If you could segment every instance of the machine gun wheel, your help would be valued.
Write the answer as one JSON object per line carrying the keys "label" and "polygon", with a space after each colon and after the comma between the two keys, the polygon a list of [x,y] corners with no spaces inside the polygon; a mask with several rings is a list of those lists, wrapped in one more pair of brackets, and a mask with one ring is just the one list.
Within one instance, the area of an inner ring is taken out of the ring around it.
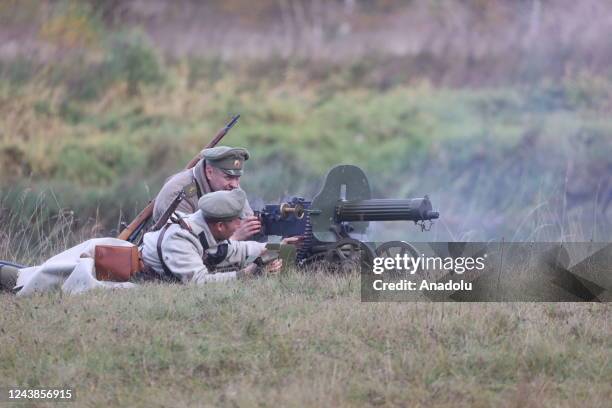
{"label": "machine gun wheel", "polygon": [[330,245],[330,247],[325,253],[324,259],[333,272],[342,273],[349,273],[363,267],[368,268],[372,266],[374,255],[372,250],[365,244],[358,240],[350,238],[344,238]]}
{"label": "machine gun wheel", "polygon": [[375,253],[377,257],[395,257],[398,253],[401,257],[402,255],[407,254],[412,257],[418,257],[419,255],[417,250],[410,244],[404,241],[389,241],[382,244],[376,248]]}
{"label": "machine gun wheel", "polygon": [[[398,255],[403,258],[406,253],[410,258],[415,258],[419,257],[418,251],[410,244],[404,241],[389,241],[382,244],[376,248],[375,253],[377,257],[385,257],[394,258]],[[399,270],[395,270],[393,271],[389,271],[389,275],[400,276],[403,272]]]}

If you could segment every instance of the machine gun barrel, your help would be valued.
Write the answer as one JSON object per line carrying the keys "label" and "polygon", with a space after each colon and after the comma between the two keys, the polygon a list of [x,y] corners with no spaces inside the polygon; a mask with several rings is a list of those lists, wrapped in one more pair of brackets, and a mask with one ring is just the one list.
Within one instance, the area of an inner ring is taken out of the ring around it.
{"label": "machine gun barrel", "polygon": [[426,198],[406,199],[371,199],[361,200],[339,201],[336,207],[335,216],[335,222],[367,221],[397,221],[402,220],[415,221],[420,221],[436,219],[439,217],[439,213],[432,210],[431,202]]}

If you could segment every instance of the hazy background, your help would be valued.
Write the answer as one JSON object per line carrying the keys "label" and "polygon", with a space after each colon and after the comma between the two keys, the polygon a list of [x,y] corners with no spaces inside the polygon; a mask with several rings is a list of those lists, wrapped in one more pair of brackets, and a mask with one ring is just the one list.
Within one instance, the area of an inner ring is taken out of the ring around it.
{"label": "hazy background", "polygon": [[235,113],[243,117],[222,143],[247,147],[252,152],[242,184],[255,207],[293,194],[312,198],[328,168],[339,163],[357,164],[366,171],[376,196],[401,198],[429,195],[442,217],[427,234],[406,222],[373,226],[370,239],[465,240],[607,241],[612,238],[612,28],[612,3],[592,0],[452,1],[337,0],[115,1],[56,1],[4,0],[0,3],[0,251],[16,260],[26,248],[43,253],[43,239],[77,231],[83,236],[116,234],[119,220],[129,221],[157,192],[164,179],[184,166]]}

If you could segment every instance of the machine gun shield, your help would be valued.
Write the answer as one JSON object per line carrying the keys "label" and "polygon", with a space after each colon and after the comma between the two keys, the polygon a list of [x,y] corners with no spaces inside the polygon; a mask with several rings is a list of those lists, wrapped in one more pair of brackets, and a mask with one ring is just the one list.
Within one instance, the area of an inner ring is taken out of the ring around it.
{"label": "machine gun shield", "polygon": [[[314,237],[320,241],[325,242],[332,242],[338,239],[337,233],[329,229],[335,222],[335,211],[338,201],[343,200],[366,200],[371,198],[371,192],[368,180],[365,174],[359,167],[352,165],[340,165],[331,169],[328,173],[322,188],[312,201],[310,216]],[[369,224],[368,222],[351,222],[352,232],[360,234],[365,232]]]}

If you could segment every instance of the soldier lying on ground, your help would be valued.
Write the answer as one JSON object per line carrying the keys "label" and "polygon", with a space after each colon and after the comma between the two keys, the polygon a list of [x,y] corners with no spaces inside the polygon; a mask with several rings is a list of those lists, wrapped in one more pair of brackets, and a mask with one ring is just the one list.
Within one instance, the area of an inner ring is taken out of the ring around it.
{"label": "soldier lying on ground", "polygon": [[[198,200],[206,194],[217,191],[240,189],[240,178],[243,173],[244,162],[249,159],[249,152],[243,148],[235,148],[224,146],[219,146],[214,148],[204,149],[201,154],[202,159],[191,169],[184,170],[170,177],[163,186],[155,200],[152,219],[155,223],[170,205],[179,192],[186,191],[187,196],[178,206],[177,211],[187,214],[194,213],[198,208]],[[243,219],[231,238],[240,241],[247,239],[261,230],[261,224],[254,214],[247,200],[242,216]]]}
{"label": "soldier lying on ground", "polygon": [[[179,224],[169,223],[160,230],[145,234],[143,245],[140,249],[144,268],[131,279],[137,281],[156,280],[186,283],[200,283],[245,278],[265,273],[277,273],[283,267],[280,259],[263,266],[260,257],[266,253],[265,243],[228,240],[239,226],[246,199],[245,193],[240,189],[229,191],[220,191],[205,195],[198,201],[198,211],[181,219]],[[97,238],[82,243],[51,258],[42,265],[18,269],[11,266],[0,267],[0,288],[11,290],[20,295],[59,289],[67,293],[78,293],[94,288],[135,287],[133,282],[100,281],[96,273],[95,254],[97,246],[135,248],[130,242],[112,238]],[[239,266],[235,271],[215,273],[216,265],[224,261],[228,261]],[[298,243],[298,238],[286,238],[283,243]]]}
{"label": "soldier lying on ground", "polygon": [[[143,240],[142,257],[148,275],[153,274],[169,280],[175,280],[185,283],[227,280],[256,275],[261,273],[259,262],[246,265],[248,259],[256,260],[265,250],[265,243],[250,241],[227,241],[239,227],[246,202],[246,195],[242,190],[236,189],[229,191],[218,191],[204,195],[198,202],[198,211],[184,218],[180,218],[178,223],[168,223],[159,231],[146,233]],[[215,269],[222,262],[240,265],[239,271],[213,273]],[[283,263],[278,259],[263,268],[269,273],[279,272]]]}

